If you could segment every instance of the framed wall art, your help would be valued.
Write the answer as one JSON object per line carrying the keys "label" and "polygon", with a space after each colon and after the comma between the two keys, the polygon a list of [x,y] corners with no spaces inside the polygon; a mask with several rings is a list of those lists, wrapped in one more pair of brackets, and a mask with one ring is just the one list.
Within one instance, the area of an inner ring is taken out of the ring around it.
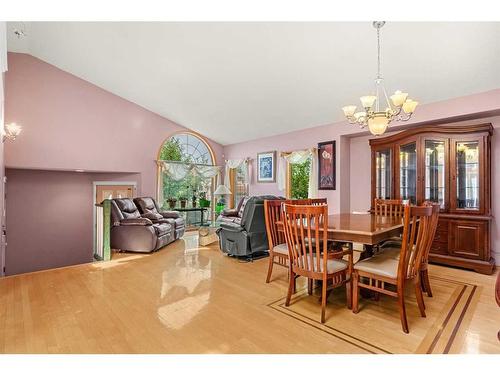
{"label": "framed wall art", "polygon": [[329,141],[325,142],[318,143],[318,190],[336,190],[336,141]]}
{"label": "framed wall art", "polygon": [[257,182],[276,182],[276,151],[271,151],[267,152],[257,153]]}

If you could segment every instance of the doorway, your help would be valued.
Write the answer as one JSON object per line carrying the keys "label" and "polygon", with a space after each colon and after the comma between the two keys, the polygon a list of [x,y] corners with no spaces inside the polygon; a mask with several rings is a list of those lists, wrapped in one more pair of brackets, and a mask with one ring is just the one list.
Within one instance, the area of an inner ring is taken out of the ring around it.
{"label": "doorway", "polygon": [[96,205],[107,199],[122,198],[132,198],[136,195],[137,187],[137,183],[128,181],[127,182],[115,181],[94,181],[93,184],[93,250],[95,254],[96,248],[97,221],[96,218]]}

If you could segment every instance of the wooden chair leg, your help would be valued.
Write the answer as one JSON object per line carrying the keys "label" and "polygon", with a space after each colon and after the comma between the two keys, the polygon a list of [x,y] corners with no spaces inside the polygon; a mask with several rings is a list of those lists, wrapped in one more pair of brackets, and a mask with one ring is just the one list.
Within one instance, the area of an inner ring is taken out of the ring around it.
{"label": "wooden chair leg", "polygon": [[285,306],[289,306],[291,297],[294,292],[295,278],[295,274],[294,276],[293,272],[290,272],[289,282],[289,286],[287,295],[285,303]]}
{"label": "wooden chair leg", "polygon": [[415,283],[415,290],[417,302],[420,312],[422,317],[426,317],[425,309],[425,305],[423,297],[423,293],[422,291],[420,279],[418,278]]}
{"label": "wooden chair leg", "polygon": [[433,296],[432,292],[429,278],[428,274],[428,270],[423,270],[425,271],[421,271],[421,278],[422,282],[425,286],[425,292],[427,293],[428,297],[432,297]]}
{"label": "wooden chair leg", "polygon": [[310,278],[308,278],[308,294],[311,295],[312,295],[313,291],[313,280]]}
{"label": "wooden chair leg", "polygon": [[269,256],[269,260],[268,271],[266,279],[266,283],[269,283],[270,281],[271,276],[273,268],[274,262],[274,256],[272,254]]}
{"label": "wooden chair leg", "polygon": [[407,319],[405,304],[404,295],[404,288],[402,288],[398,287],[398,301],[400,316],[401,320],[402,328],[405,333],[409,333],[409,329]]}
{"label": "wooden chair leg", "polygon": [[352,289],[352,309],[353,313],[358,313],[359,297],[358,275],[357,272],[353,272],[352,275],[353,282]]}
{"label": "wooden chair leg", "polygon": [[346,293],[347,307],[348,309],[352,309],[352,277],[351,275],[351,279],[347,281],[346,282],[345,284],[346,288]]}
{"label": "wooden chair leg", "polygon": [[326,310],[327,292],[327,280],[324,279],[322,282],[322,292],[321,311],[321,323],[324,323],[325,321]]}

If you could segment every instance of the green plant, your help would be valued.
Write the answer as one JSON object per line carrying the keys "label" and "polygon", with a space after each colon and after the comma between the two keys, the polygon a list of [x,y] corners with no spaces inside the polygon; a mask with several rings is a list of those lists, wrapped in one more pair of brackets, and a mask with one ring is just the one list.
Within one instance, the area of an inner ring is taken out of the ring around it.
{"label": "green plant", "polygon": [[291,198],[296,199],[303,199],[308,198],[308,193],[309,177],[311,165],[310,159],[305,162],[301,164],[291,164],[290,188]]}

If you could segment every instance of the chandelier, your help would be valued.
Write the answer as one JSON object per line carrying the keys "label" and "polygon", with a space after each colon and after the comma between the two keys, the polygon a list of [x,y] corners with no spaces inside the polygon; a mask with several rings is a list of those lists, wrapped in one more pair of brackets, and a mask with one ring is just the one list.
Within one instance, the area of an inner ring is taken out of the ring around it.
{"label": "chandelier", "polygon": [[[418,102],[408,98],[408,94],[398,90],[394,94],[390,96],[391,102],[390,102],[383,84],[383,79],[380,72],[380,30],[384,25],[385,21],[376,21],[372,23],[377,32],[377,52],[378,56],[377,63],[377,76],[375,80],[375,95],[367,95],[360,98],[364,111],[356,112],[356,105],[349,105],[342,108],[343,112],[350,124],[357,124],[363,129],[368,126],[371,133],[376,136],[381,135],[387,130],[390,122],[395,121],[408,121],[414,112]],[[381,110],[381,95],[385,100],[387,105],[385,110]]]}

